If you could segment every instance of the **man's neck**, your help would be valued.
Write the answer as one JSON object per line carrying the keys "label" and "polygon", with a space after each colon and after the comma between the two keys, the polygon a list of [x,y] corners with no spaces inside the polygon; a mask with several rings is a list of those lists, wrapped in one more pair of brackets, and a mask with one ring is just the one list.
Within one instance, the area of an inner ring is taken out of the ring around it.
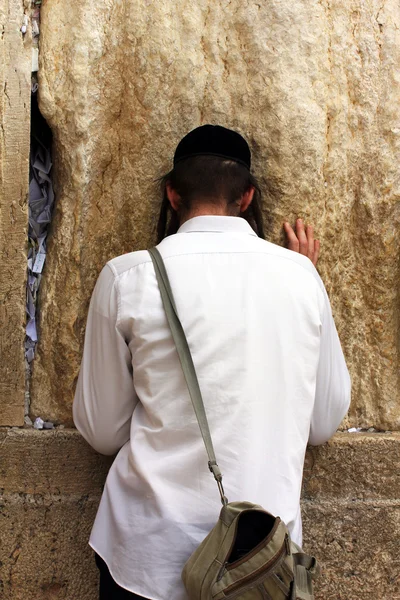
{"label": "man's neck", "polygon": [[193,209],[183,215],[180,220],[180,225],[192,218],[200,216],[239,216],[239,211],[237,215],[232,211],[228,211],[228,207],[226,205],[210,204],[199,204],[201,205],[196,205]]}

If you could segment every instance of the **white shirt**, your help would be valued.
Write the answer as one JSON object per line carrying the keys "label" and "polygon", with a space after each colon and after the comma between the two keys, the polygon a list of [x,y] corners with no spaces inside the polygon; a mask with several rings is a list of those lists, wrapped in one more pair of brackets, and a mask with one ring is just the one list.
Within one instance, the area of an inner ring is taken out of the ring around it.
{"label": "white shirt", "polygon": [[[257,503],[286,522],[294,540],[301,545],[300,497],[303,465],[307,443],[320,444],[331,438],[349,407],[350,381],[323,282],[308,258],[258,238],[244,219],[238,217],[200,216],[185,222],[177,234],[164,239],[158,247],[163,257],[198,376],[218,462],[224,477],[225,493],[230,501],[245,500]],[[89,543],[106,562],[115,581],[125,589],[153,600],[184,600],[186,596],[180,576],[185,561],[216,523],[221,507],[217,486],[207,466],[208,459],[164,311],[151,260],[147,250],[126,254],[110,261],[101,272],[90,303],[82,363],[73,408],[75,424],[88,443],[102,454],[118,454],[109,472]]]}

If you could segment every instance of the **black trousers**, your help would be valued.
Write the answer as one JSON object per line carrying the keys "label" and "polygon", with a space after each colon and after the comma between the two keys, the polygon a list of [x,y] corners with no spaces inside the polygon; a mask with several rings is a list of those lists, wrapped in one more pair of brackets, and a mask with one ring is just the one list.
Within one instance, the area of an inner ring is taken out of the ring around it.
{"label": "black trousers", "polygon": [[100,556],[95,553],[95,558],[96,564],[100,572],[100,585],[99,600],[148,600],[140,596],[139,596],[117,585],[110,573],[106,564]]}

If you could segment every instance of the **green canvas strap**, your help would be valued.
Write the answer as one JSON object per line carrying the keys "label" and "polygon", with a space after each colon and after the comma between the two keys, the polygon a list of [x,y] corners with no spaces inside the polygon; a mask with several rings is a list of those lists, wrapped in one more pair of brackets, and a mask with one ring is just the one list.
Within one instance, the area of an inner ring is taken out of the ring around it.
{"label": "green canvas strap", "polygon": [[222,504],[225,505],[229,502],[225,496],[222,481],[222,475],[216,459],[206,414],[197,376],[185,333],[178,315],[172,291],[169,280],[162,257],[157,248],[153,248],[148,250],[153,263],[160,292],[164,308],[166,315],[176,347],[193,406],[207,453],[209,460],[208,465],[216,480],[221,498]]}
{"label": "green canvas strap", "polygon": [[292,551],[294,549],[293,554],[294,572],[293,599],[290,600],[314,600],[313,584],[313,580],[319,576],[320,568],[315,558],[302,552],[301,548],[292,542]]}

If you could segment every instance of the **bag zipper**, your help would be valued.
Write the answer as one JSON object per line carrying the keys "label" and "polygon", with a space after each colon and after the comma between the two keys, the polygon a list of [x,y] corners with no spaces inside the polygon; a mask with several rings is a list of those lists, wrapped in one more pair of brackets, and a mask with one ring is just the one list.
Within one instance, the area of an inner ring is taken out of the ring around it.
{"label": "bag zipper", "polygon": [[248,589],[246,588],[255,586],[265,578],[268,572],[278,567],[286,555],[286,535],[285,540],[277,554],[264,565],[249,575],[245,576],[240,580],[229,586],[224,590],[224,598],[234,599],[237,595],[242,594]]}
{"label": "bag zipper", "polygon": [[[276,517],[274,525],[272,529],[268,535],[256,546],[248,553],[246,555],[232,563],[225,561],[226,566],[226,570],[230,570],[239,566],[251,558],[258,553],[258,551],[270,541],[275,533],[281,521],[280,517]],[[229,551],[227,555],[228,559],[232,551],[236,538],[239,521],[239,518],[235,527],[235,532],[233,540]],[[245,512],[249,512],[255,509],[250,509],[244,510],[241,514]]]}

